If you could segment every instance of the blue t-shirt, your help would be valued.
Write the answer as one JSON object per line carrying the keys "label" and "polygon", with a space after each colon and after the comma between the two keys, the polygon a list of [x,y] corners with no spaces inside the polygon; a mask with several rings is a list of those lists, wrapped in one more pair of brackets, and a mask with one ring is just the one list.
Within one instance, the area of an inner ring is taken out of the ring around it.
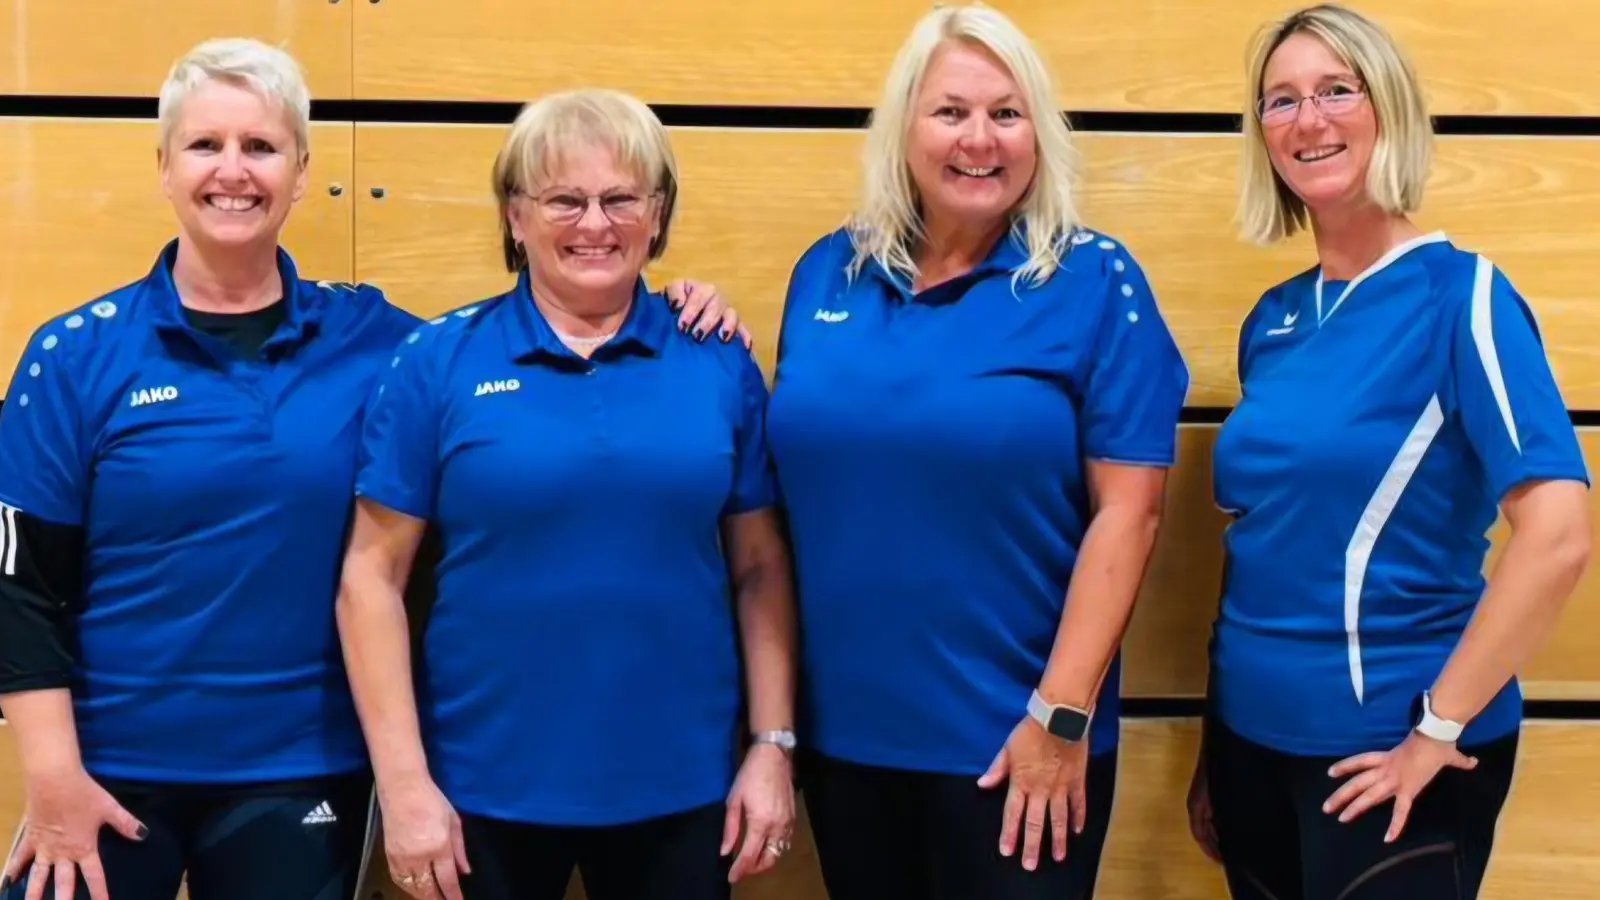
{"label": "blue t-shirt", "polygon": [[[1213,685],[1220,718],[1242,737],[1284,752],[1319,757],[1391,748],[1412,728],[1420,694],[1432,686],[1466,627],[1485,586],[1483,566],[1499,501],[1509,489],[1533,479],[1589,480],[1575,432],[1547,361],[1531,309],[1490,262],[1433,234],[1402,244],[1348,284],[1321,284],[1320,269],[1309,270],[1266,292],[1242,325],[1238,357],[1243,398],[1222,427],[1215,447],[1214,486],[1218,505],[1236,517],[1225,533],[1227,576],[1213,643]],[[1468,727],[1460,742],[1465,746],[1510,733],[1521,721],[1521,692],[1513,679]]]}
{"label": "blue t-shirt", "polygon": [[743,723],[739,645],[720,531],[727,517],[772,506],[775,498],[762,428],[767,389],[756,362],[740,343],[698,342],[678,330],[665,300],[641,286],[619,334],[585,360],[564,347],[533,302],[525,270],[511,292],[433,320],[403,342],[370,408],[357,491],[372,502],[436,525],[442,546],[435,605],[427,628],[418,702],[430,770],[450,802],[463,811],[507,820],[560,825],[611,824],[654,817],[721,800],[731,785]]}
{"label": "blue t-shirt", "polygon": [[360,769],[367,760],[343,667],[333,614],[364,400],[396,344],[417,322],[374,288],[300,280],[288,253],[278,251],[286,319],[253,359],[240,357],[228,344],[187,325],[170,272],[179,243],[172,241],[146,277],[43,325],[33,336],[14,375],[0,425],[0,502],[47,521],[84,529],[86,610],[79,618],[75,715],[85,766],[96,776],[176,782],[218,783],[321,776]]}
{"label": "blue t-shirt", "polygon": [[[853,280],[847,273],[853,242],[843,229],[820,239],[798,261],[789,284],[768,430],[794,545],[803,636],[806,741],[826,755],[871,765],[971,775],[985,771],[1021,719],[1055,642],[1078,550],[1090,520],[1086,460],[1165,467],[1174,463],[1177,421],[1187,392],[1188,372],[1139,265],[1119,242],[1086,230],[1076,232],[1060,269],[1041,287],[1012,278],[1027,252],[1013,235],[1002,239],[972,273],[918,294],[871,260]],[[1100,691],[1090,737],[1091,752],[1109,751],[1118,741],[1120,653]]]}

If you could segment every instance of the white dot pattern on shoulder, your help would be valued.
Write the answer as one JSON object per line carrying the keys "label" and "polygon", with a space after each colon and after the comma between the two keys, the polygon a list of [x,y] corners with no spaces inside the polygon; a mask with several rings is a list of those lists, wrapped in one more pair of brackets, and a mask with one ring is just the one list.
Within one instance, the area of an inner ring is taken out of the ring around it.
{"label": "white dot pattern on shoulder", "polygon": [[29,375],[32,377],[39,377],[42,371],[42,366],[36,362],[29,367]]}
{"label": "white dot pattern on shoulder", "polygon": [[455,315],[460,318],[467,318],[472,316],[478,311],[478,307],[474,306],[457,311]]}
{"label": "white dot pattern on shoulder", "polygon": [[1094,235],[1086,231],[1079,231],[1074,234],[1071,239],[1071,243],[1076,246],[1086,244],[1094,240]]}
{"label": "white dot pattern on shoulder", "polygon": [[397,367],[400,363],[402,357],[394,356],[391,362],[391,368]]}
{"label": "white dot pattern on shoulder", "polygon": [[1137,323],[1139,319],[1139,314],[1135,311],[1131,311],[1127,313],[1127,320],[1131,323]]}
{"label": "white dot pattern on shoulder", "polygon": [[415,331],[408,335],[406,340],[408,344],[415,344],[420,338],[420,332],[415,332]]}
{"label": "white dot pattern on shoulder", "polygon": [[1124,283],[1121,287],[1122,294],[1126,297],[1132,297],[1134,293],[1132,286]]}
{"label": "white dot pattern on shoulder", "polygon": [[26,394],[22,394],[18,400],[20,407],[28,407],[30,404],[30,397]]}
{"label": "white dot pattern on shoulder", "polygon": [[54,335],[49,335],[44,338],[41,345],[43,349],[47,351],[52,350],[58,345],[58,338]]}
{"label": "white dot pattern on shoulder", "polygon": [[94,316],[104,319],[110,318],[116,314],[117,308],[115,304],[110,301],[101,301],[93,306],[90,311]]}
{"label": "white dot pattern on shoulder", "polygon": [[1108,239],[1102,239],[1097,246],[1102,249],[1108,251],[1116,249],[1116,244],[1112,241]]}
{"label": "white dot pattern on shoulder", "polygon": [[1113,260],[1113,267],[1116,272],[1121,273],[1125,271],[1125,263],[1120,259]]}
{"label": "white dot pattern on shoulder", "polygon": [[437,318],[430,320],[429,324],[437,326],[441,324],[446,321],[447,317],[442,316]]}
{"label": "white dot pattern on shoulder", "polygon": [[76,329],[81,328],[85,321],[81,315],[75,314],[64,321],[65,326],[70,329]]}

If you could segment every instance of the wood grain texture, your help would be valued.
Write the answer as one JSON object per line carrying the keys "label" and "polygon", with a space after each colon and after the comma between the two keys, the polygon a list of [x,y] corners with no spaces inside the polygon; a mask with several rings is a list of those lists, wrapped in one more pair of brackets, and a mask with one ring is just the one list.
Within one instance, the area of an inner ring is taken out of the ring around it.
{"label": "wood grain texture", "polygon": [[[1238,324],[1265,289],[1314,262],[1307,240],[1265,250],[1237,241],[1231,222],[1240,140],[1232,137],[1085,134],[1078,136],[1086,164],[1084,211],[1088,223],[1127,243],[1145,270],[1191,369],[1191,406],[1230,406],[1238,397],[1235,359]],[[1590,261],[1600,255],[1600,156],[1586,140],[1444,138],[1420,225],[1445,229],[1460,246],[1489,254],[1527,297],[1541,319],[1552,362],[1571,408],[1600,409],[1600,306],[1592,302]],[[851,131],[746,131],[676,128],[673,137],[684,187],[667,257],[652,271],[659,278],[689,277],[717,284],[751,325],[763,365],[770,369],[784,293],[793,262],[814,239],[843,222],[856,188],[860,133]],[[397,303],[426,315],[503,290],[512,280],[499,266],[497,227],[488,172],[504,131],[500,126],[361,125],[357,125],[357,278],[382,285]],[[372,186],[385,189],[382,200],[370,196]]]}
{"label": "wood grain texture", "polygon": [[[24,344],[39,325],[62,312],[145,276],[176,227],[170,205],[161,190],[155,155],[156,130],[153,122],[11,119],[0,122],[0,390],[8,383]],[[312,132],[312,161],[306,194],[289,219],[282,241],[307,277],[350,281],[352,269],[352,126],[348,123],[315,123]],[[341,187],[339,197],[329,195],[333,184]]]}
{"label": "wood grain texture", "polygon": [[103,0],[0,0],[0,93],[38,95],[156,96],[172,64],[194,45],[205,39],[231,36],[252,37],[283,48],[299,59],[314,98],[350,98],[352,81],[351,20],[356,0]]}
{"label": "wood grain texture", "polygon": [[[1203,697],[1207,673],[1206,644],[1217,609],[1222,564],[1221,537],[1228,518],[1212,502],[1210,463],[1217,427],[1193,425],[1180,429],[1179,467],[1173,474],[1166,507],[1166,520],[1125,641],[1123,696],[1135,697]],[[1600,700],[1600,564],[1589,568],[1576,587],[1551,638],[1520,675],[1524,694],[1529,699]],[[1600,471],[1600,429],[1581,428],[1577,431],[1590,471]],[[1492,548],[1484,570],[1489,573],[1510,532],[1502,519],[1490,530]],[[1591,515],[1600,523],[1600,490],[1590,493]]]}
{"label": "wood grain texture", "polygon": [[[1508,804],[1500,820],[1497,844],[1481,900],[1587,900],[1600,893],[1600,804],[1600,730],[1595,723],[1531,721],[1524,725],[1517,771]],[[1220,872],[1196,848],[1189,836],[1183,807],[1198,744],[1198,723],[1192,719],[1124,721],[1118,787],[1109,839],[1096,896],[1101,900],[1227,900]],[[774,871],[735,887],[734,900],[826,900],[808,827],[801,821],[792,850]],[[8,839],[14,832],[22,810],[23,784],[10,728],[0,727],[0,833]],[[404,893],[387,881],[381,850],[374,856],[373,886],[359,900],[404,900]],[[581,900],[585,896],[576,877],[566,900]]]}
{"label": "wood grain texture", "polygon": [[[627,0],[597,0],[576,6],[551,0],[455,0],[449,5],[399,2],[355,5],[355,94],[362,98],[518,100],[582,84],[603,84],[628,90],[656,103],[863,107],[874,105],[897,48],[929,5],[925,0],[818,0],[813,4],[737,4],[706,0],[643,4]],[[1238,0],[1225,4],[1132,0],[1114,5],[1046,0],[992,0],[1030,35],[1055,72],[1060,103],[1070,109],[1238,112],[1243,107],[1246,45],[1257,28],[1293,7],[1281,0]],[[1600,70],[1589,63],[1589,48],[1600,32],[1594,20],[1572,15],[1568,0],[1530,0],[1519,7],[1492,0],[1359,0],[1353,5],[1384,22],[1414,57],[1435,113],[1580,115],[1600,111]]]}

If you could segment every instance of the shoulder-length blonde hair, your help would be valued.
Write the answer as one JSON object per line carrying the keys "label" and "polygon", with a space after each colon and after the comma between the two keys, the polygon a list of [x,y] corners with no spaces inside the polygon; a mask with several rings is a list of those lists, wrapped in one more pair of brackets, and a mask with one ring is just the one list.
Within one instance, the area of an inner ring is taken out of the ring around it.
{"label": "shoulder-length blonde hair", "polygon": [[1293,34],[1307,33],[1321,40],[1362,82],[1377,119],[1377,138],[1365,182],[1369,197],[1381,208],[1393,215],[1411,214],[1420,208],[1431,164],[1434,136],[1419,78],[1405,53],[1387,31],[1368,18],[1336,4],[1320,4],[1293,13],[1260,29],[1253,43],[1248,72],[1248,106],[1243,115],[1244,139],[1238,218],[1243,238],[1263,246],[1292,236],[1308,226],[1308,209],[1272,167],[1259,117],[1265,70],[1274,51]]}
{"label": "shoulder-length blonde hair", "polygon": [[1029,39],[1001,12],[979,5],[938,8],[922,17],[899,50],[869,124],[864,149],[861,194],[849,224],[856,250],[850,269],[855,274],[869,257],[888,270],[915,278],[914,248],[926,238],[917,191],[907,162],[908,136],[922,79],[934,52],[947,41],[963,41],[989,51],[1007,67],[1019,88],[1035,128],[1038,162],[1035,177],[1012,216],[1012,233],[1025,241],[1029,260],[1015,273],[1013,281],[1026,278],[1039,285],[1054,273],[1077,225],[1076,195],[1078,160],[1067,122],[1058,109],[1051,73]]}

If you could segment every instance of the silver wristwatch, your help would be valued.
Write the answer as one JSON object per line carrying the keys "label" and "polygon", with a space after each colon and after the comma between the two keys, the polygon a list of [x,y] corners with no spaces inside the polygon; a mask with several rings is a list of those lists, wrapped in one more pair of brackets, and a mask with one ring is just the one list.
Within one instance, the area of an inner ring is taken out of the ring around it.
{"label": "silver wristwatch", "polygon": [[752,736],[752,744],[771,744],[780,748],[787,755],[792,754],[797,744],[796,734],[791,730],[783,729],[758,732]]}

